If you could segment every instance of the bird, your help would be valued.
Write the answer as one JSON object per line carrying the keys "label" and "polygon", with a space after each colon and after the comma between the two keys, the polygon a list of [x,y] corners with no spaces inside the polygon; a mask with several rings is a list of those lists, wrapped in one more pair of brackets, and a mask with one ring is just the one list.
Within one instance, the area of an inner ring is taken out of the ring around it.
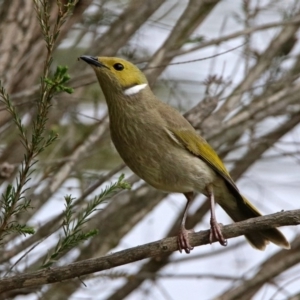
{"label": "bird", "polygon": [[[209,239],[210,243],[217,241],[225,247],[227,242],[222,233],[221,225],[217,221],[215,211],[216,201],[233,220],[237,222],[262,215],[254,205],[241,194],[222,161],[214,150],[204,138],[200,136],[189,122],[182,115],[179,111],[157,98],[152,91],[144,74],[139,68],[127,60],[116,57],[99,57],[83,55],[78,58],[91,66],[94,70],[107,103],[110,122],[110,130],[112,142],[121,157],[130,169],[148,184],[159,190],[170,193],[182,193],[187,200],[177,237],[178,250],[190,253],[193,248],[190,243],[189,234],[192,230],[186,229],[185,225],[188,209],[195,193],[201,193],[208,197],[210,204],[210,230]],[[263,250],[271,242],[285,249],[289,249],[290,245],[283,234],[275,228],[247,233],[246,238],[255,249]]]}

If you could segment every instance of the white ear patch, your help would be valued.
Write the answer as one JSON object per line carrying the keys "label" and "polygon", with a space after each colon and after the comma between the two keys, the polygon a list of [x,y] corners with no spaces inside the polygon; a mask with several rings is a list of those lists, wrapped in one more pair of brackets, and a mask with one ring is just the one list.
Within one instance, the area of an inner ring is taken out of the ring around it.
{"label": "white ear patch", "polygon": [[138,93],[147,86],[146,82],[145,84],[136,85],[125,90],[124,91],[124,95],[125,95],[129,96],[134,95]]}

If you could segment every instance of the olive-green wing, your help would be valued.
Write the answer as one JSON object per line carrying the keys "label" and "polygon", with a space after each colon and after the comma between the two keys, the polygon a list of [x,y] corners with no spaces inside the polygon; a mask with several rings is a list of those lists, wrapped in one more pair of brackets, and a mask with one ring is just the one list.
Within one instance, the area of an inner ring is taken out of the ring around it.
{"label": "olive-green wing", "polygon": [[181,129],[167,128],[174,136],[177,141],[185,148],[190,152],[204,161],[219,175],[226,180],[226,181],[239,195],[239,191],[222,161],[212,147],[201,137],[193,130],[185,129]]}

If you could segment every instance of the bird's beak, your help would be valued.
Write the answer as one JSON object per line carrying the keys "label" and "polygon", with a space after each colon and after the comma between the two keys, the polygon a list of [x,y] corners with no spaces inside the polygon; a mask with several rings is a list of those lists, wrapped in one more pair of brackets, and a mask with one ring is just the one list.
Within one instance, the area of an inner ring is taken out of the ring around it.
{"label": "bird's beak", "polygon": [[94,66],[99,67],[103,67],[107,68],[108,67],[103,64],[104,63],[99,62],[98,58],[96,57],[91,56],[87,56],[83,55],[85,56],[80,56],[80,60],[81,59],[87,63]]}

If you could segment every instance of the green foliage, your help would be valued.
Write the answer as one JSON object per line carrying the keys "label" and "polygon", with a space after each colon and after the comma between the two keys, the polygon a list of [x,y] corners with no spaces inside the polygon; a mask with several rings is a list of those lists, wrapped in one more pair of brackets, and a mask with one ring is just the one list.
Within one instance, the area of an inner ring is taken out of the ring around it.
{"label": "green foliage", "polygon": [[4,237],[9,234],[14,233],[26,235],[27,234],[34,234],[34,229],[25,225],[21,225],[14,220],[9,221],[9,216],[14,215],[26,210],[30,207],[30,201],[25,199],[21,202],[16,202],[17,197],[16,196],[16,189],[12,185],[8,185],[4,194],[2,194],[1,205],[1,213],[0,220],[1,224],[6,224],[5,231],[4,229],[0,238],[0,246]]}
{"label": "green foliage", "polygon": [[52,253],[47,255],[41,267],[42,268],[50,267],[62,255],[68,250],[74,247],[98,234],[98,230],[94,229],[90,230],[86,232],[83,231],[84,224],[89,220],[92,214],[96,211],[98,206],[103,203],[114,194],[119,191],[123,189],[130,189],[130,185],[124,180],[124,175],[122,174],[119,178],[117,182],[107,187],[97,196],[95,196],[93,200],[89,201],[86,207],[75,215],[76,207],[74,203],[74,198],[70,195],[65,197],[65,207],[63,225],[63,237],[59,239],[59,240]]}
{"label": "green foliage", "polygon": [[67,74],[68,68],[67,66],[58,66],[56,71],[53,77],[53,79],[47,78],[44,79],[47,84],[53,89],[56,91],[54,92],[59,92],[63,91],[69,93],[69,94],[73,93],[74,90],[72,88],[68,87],[67,87],[63,84],[70,80],[70,77],[68,73]]}
{"label": "green foliage", "polygon": [[26,189],[25,185],[30,180],[30,176],[34,171],[33,167],[37,161],[37,156],[54,142],[57,138],[57,134],[51,131],[46,133],[46,124],[51,104],[51,100],[56,92],[63,92],[72,93],[72,89],[63,85],[71,78],[67,73],[68,67],[58,66],[53,78],[49,78],[50,67],[51,67],[54,48],[62,26],[78,1],[76,0],[69,0],[66,6],[61,1],[57,1],[58,11],[57,20],[53,26],[50,25],[50,10],[49,1],[45,0],[34,0],[34,5],[40,25],[42,33],[46,42],[47,54],[44,65],[44,69],[41,78],[40,96],[36,102],[36,113],[32,123],[32,127],[27,131],[17,110],[1,82],[0,83],[0,99],[4,104],[7,110],[10,114],[19,132],[20,137],[20,141],[24,147],[24,158],[14,185],[8,185],[6,192],[2,195],[1,202],[0,229],[0,246],[3,242],[3,238],[9,234],[13,233],[24,234],[30,234],[34,233],[33,228],[20,224],[16,220],[17,214],[27,210],[30,206],[30,199],[26,199],[24,195]]}

